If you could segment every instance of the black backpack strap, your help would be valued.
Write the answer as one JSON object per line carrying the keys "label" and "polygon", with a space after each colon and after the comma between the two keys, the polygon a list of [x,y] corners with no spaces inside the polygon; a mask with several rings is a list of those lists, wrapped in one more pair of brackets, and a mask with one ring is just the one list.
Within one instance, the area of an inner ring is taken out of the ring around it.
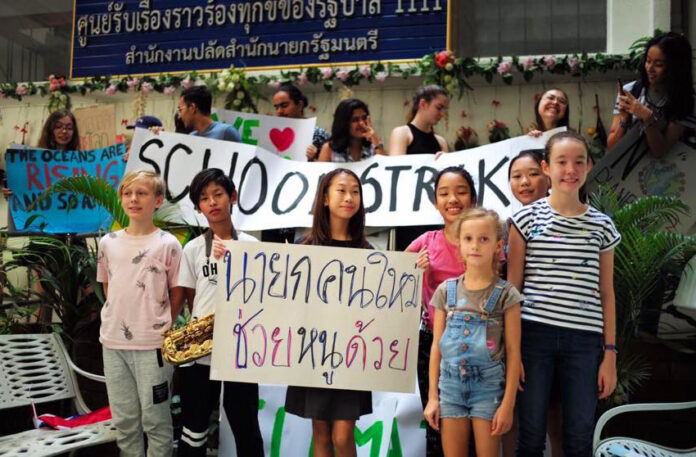
{"label": "black backpack strap", "polygon": [[[205,248],[205,253],[206,257],[210,257],[212,251],[212,247],[214,235],[212,230],[208,229],[204,232]],[[238,233],[234,227],[232,227],[232,236],[233,240],[238,240]]]}

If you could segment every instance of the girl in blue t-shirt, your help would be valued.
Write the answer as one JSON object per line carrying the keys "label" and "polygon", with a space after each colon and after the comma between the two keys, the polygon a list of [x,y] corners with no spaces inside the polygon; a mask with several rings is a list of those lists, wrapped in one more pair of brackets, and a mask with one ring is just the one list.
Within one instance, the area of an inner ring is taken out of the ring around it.
{"label": "girl in blue t-shirt", "polygon": [[508,280],[523,292],[525,299],[522,305],[522,359],[525,376],[524,390],[520,393],[518,402],[519,414],[518,455],[541,457],[544,449],[550,388],[555,371],[560,381],[564,456],[569,457],[591,455],[596,400],[608,397],[616,387],[615,302],[613,284],[614,248],[621,238],[610,218],[585,203],[581,197],[589,168],[589,148],[583,137],[571,130],[551,136],[547,144],[542,169],[551,181],[552,194],[524,207],[513,216],[508,263]]}

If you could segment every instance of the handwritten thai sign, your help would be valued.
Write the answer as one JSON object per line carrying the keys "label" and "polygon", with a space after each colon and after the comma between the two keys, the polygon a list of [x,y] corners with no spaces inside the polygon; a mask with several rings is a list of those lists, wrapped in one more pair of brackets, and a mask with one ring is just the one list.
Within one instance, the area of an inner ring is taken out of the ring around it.
{"label": "handwritten thai sign", "polygon": [[115,109],[114,105],[97,105],[89,107],[77,108],[72,111],[75,116],[79,128],[80,138],[80,150],[85,150],[102,148],[115,143],[116,139],[116,130]]}
{"label": "handwritten thai sign", "polygon": [[257,145],[266,150],[277,154],[283,158],[306,162],[306,148],[311,145],[316,118],[306,119],[296,119],[274,116],[270,116],[219,109],[213,109],[213,118],[232,125],[239,131],[245,144]]}
{"label": "handwritten thai sign", "polygon": [[[639,198],[650,195],[675,197],[683,200],[691,209],[696,208],[696,180],[687,178],[696,168],[696,155],[693,148],[679,141],[664,157],[654,158],[651,153],[644,134],[640,132],[640,124],[629,131],[613,149],[593,167],[587,181],[589,192],[593,191],[602,184],[611,186],[617,193],[621,202],[625,204],[631,203]],[[696,222],[696,213],[692,210],[688,216],[681,217],[678,230],[683,233],[691,233]]]}
{"label": "handwritten thai sign", "polygon": [[230,176],[236,184],[239,194],[237,207],[233,214],[233,222],[240,230],[258,230],[287,227],[310,227],[312,220],[311,210],[318,183],[322,175],[340,166],[354,171],[361,178],[368,227],[388,227],[412,225],[442,224],[441,216],[432,204],[435,196],[434,181],[438,170],[450,166],[462,166],[473,175],[479,204],[496,211],[503,217],[509,217],[519,204],[512,195],[507,178],[507,170],[510,159],[524,149],[542,149],[551,131],[538,138],[523,136],[481,147],[444,155],[436,160],[433,155],[378,156],[356,163],[326,163],[289,161],[256,146],[164,132],[157,135],[142,129],[136,129],[127,170],[151,169],[161,173],[167,184],[166,198],[170,203],[177,204],[184,219],[192,224],[208,225],[205,218],[196,212],[188,196],[191,180],[201,170],[207,168],[220,168]]}
{"label": "handwritten thai sign", "polygon": [[159,0],[90,1],[76,0],[73,30],[71,77],[219,69],[231,66],[253,68],[414,59],[447,47],[448,0],[181,0],[172,3]]}
{"label": "handwritten thai sign", "polygon": [[[99,149],[80,151],[69,151],[34,149],[14,145],[6,151],[6,161],[9,187],[13,193],[8,204],[17,230],[44,231],[48,233],[83,233],[109,229],[112,219],[107,211],[92,201],[89,197],[67,193],[58,193],[39,201],[39,196],[54,183],[66,177],[86,175],[102,178],[114,187],[118,186],[125,167],[122,157],[125,152],[125,144],[119,144]],[[28,227],[24,227],[33,215],[37,215]],[[34,209],[29,208],[38,200],[38,204]]]}
{"label": "handwritten thai sign", "polygon": [[348,389],[413,392],[415,380],[422,271],[414,265],[418,254],[357,249],[226,241],[229,250],[222,261],[223,279],[218,282],[216,314],[211,371],[211,379]]}

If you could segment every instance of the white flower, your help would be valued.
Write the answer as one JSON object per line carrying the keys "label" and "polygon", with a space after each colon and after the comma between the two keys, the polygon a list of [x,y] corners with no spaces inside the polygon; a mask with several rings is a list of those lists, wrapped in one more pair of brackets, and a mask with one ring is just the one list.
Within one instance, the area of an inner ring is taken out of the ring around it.
{"label": "white flower", "polygon": [[226,90],[229,92],[233,91],[235,87],[235,83],[233,82],[231,82],[227,84]]}
{"label": "white flower", "polygon": [[167,95],[172,95],[176,90],[176,88],[175,87],[170,85],[171,86],[166,86],[163,91],[164,94]]}
{"label": "white flower", "polygon": [[375,79],[379,82],[381,83],[385,81],[388,76],[387,72],[383,71],[382,71],[375,74]]}
{"label": "white flower", "polygon": [[359,69],[360,73],[366,78],[368,78],[372,75],[372,71],[370,66],[368,65],[361,65]]}

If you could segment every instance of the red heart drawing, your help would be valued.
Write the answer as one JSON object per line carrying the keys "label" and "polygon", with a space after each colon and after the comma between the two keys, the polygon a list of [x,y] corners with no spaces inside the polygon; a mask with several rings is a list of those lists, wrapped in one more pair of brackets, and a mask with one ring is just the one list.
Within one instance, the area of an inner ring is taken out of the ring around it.
{"label": "red heart drawing", "polygon": [[288,127],[282,130],[282,131],[276,128],[271,129],[269,136],[271,141],[276,148],[280,152],[284,151],[287,149],[293,144],[295,136],[294,131]]}

